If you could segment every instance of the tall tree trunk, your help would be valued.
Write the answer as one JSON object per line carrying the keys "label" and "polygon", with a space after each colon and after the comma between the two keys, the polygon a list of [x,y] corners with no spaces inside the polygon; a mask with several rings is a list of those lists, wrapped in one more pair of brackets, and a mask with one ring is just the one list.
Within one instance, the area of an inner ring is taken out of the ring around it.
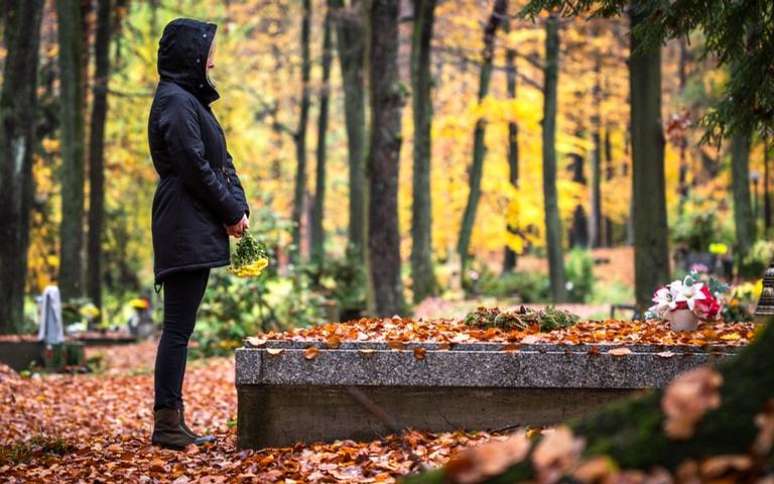
{"label": "tall tree trunk", "polygon": [[[637,36],[631,35],[630,62],[631,136],[633,165],[632,174],[632,210],[635,253],[635,288],[636,302],[640,310],[644,310],[649,304],[654,290],[668,281],[670,275],[664,170],[664,141],[661,119],[661,56],[660,47],[645,50]],[[639,2],[632,5],[630,16],[632,31],[646,17],[645,2]]]}
{"label": "tall tree trunk", "polygon": [[[614,179],[615,171],[612,156],[612,146],[610,134],[611,128],[609,124],[605,127],[604,142],[604,148],[606,172],[605,179],[608,184]],[[608,247],[612,247],[614,240],[614,227],[613,220],[607,215],[604,219],[605,245]]]}
{"label": "tall tree trunk", "polygon": [[736,242],[736,255],[740,269],[744,268],[743,261],[756,237],[755,219],[752,212],[749,173],[750,131],[733,133],[731,142],[732,185]]}
{"label": "tall tree trunk", "polygon": [[562,246],[562,232],[558,204],[558,196],[556,184],[556,174],[557,168],[555,140],[557,105],[557,91],[559,56],[559,20],[556,14],[551,14],[546,21],[545,59],[544,78],[544,99],[542,129],[543,181],[546,239],[552,295],[556,302],[566,301],[565,273]]}
{"label": "tall tree trunk", "polygon": [[57,0],[60,79],[62,175],[62,217],[60,231],[61,242],[59,276],[59,283],[63,301],[83,295],[82,281],[83,277],[82,250],[83,246],[84,190],[84,107],[81,61],[82,33],[80,5],[77,1]]}
{"label": "tall tree trunk", "polygon": [[594,70],[595,74],[595,84],[593,90],[594,112],[591,120],[592,126],[592,135],[593,149],[591,161],[591,169],[590,198],[591,214],[589,222],[589,240],[591,248],[596,248],[602,246],[602,206],[601,202],[602,152],[601,125],[602,81],[601,62],[600,53],[596,53]]}
{"label": "tall tree trunk", "polygon": [[[519,159],[518,136],[518,125],[516,121],[511,120],[508,124],[508,151],[509,181],[514,187],[518,188],[519,184]],[[508,98],[512,99],[516,99],[517,93],[517,72],[516,57],[517,53],[515,49],[509,47],[506,50],[506,86]],[[517,255],[510,247],[506,246],[504,250],[503,271],[505,273],[513,271],[516,267],[517,263]],[[503,22],[503,30],[506,35],[510,32],[510,20],[506,17]],[[507,226],[506,228],[509,232],[513,231],[513,227]]]}
{"label": "tall tree trunk", "polygon": [[397,202],[399,173],[399,157],[402,140],[401,135],[401,110],[405,97],[400,83],[398,65],[399,33],[398,25],[399,13],[399,0],[372,0],[370,11],[370,46],[369,67],[371,114],[371,138],[368,165],[369,202],[368,207],[368,249],[370,280],[375,314],[379,316],[390,316],[404,311],[401,277],[400,239]]}
{"label": "tall tree trunk", "polygon": [[306,173],[307,167],[306,138],[310,103],[309,86],[311,65],[310,58],[310,40],[311,0],[303,0],[303,9],[301,25],[301,75],[302,87],[298,128],[294,136],[295,140],[297,165],[292,216],[293,227],[292,236],[291,261],[296,264],[300,261],[302,222],[304,210],[307,177]]}
{"label": "tall tree trunk", "polygon": [[32,179],[33,154],[36,146],[37,75],[39,42],[43,0],[14,0],[6,5],[3,13],[7,54],[4,65],[2,92],[0,92],[0,334],[17,332],[22,322],[27,261],[29,218],[33,188]]}
{"label": "tall tree trunk", "polygon": [[366,132],[364,73],[365,65],[366,33],[363,23],[364,14],[361,10],[363,6],[360,0],[353,0],[348,8],[344,8],[342,0],[332,0],[331,5],[335,7],[336,15],[337,47],[342,75],[345,120],[348,148],[349,182],[349,226],[348,230],[349,250],[355,261],[365,261],[366,214],[365,138]]}
{"label": "tall tree trunk", "polygon": [[[569,231],[570,247],[578,247],[587,248],[589,244],[589,219],[583,204],[578,204],[575,208],[573,215],[573,220]],[[585,160],[583,154],[574,152],[571,156],[572,161],[573,181],[585,186],[587,185],[587,180],[584,168]],[[584,138],[584,132],[580,130],[575,133],[578,138]]]}
{"label": "tall tree trunk", "polygon": [[767,137],[764,141],[764,158],[763,193],[764,198],[763,202],[764,206],[763,212],[764,216],[764,229],[767,233],[774,223],[772,216],[772,195],[770,187],[770,147]]}
{"label": "tall tree trunk", "polygon": [[431,96],[432,80],[430,69],[434,16],[436,0],[414,0],[414,21],[412,37],[411,70],[414,134],[413,172],[412,237],[411,268],[414,302],[418,303],[436,293],[436,282],[433,268],[432,253],[431,151],[432,100]]}
{"label": "tall tree trunk", "polygon": [[332,37],[331,33],[332,13],[332,2],[329,0],[324,21],[322,64],[322,83],[320,95],[320,104],[318,122],[318,133],[316,177],[316,186],[311,220],[312,224],[311,231],[312,259],[317,265],[322,265],[324,261],[324,253],[325,235],[323,223],[324,217],[326,174],[326,140],[329,112],[330,75],[332,55]]}
{"label": "tall tree trunk", "polygon": [[[689,193],[689,186],[687,178],[689,168],[686,155],[687,147],[687,137],[685,132],[681,129],[681,134],[678,140],[679,152],[679,164],[678,187],[679,200],[678,209],[679,213],[682,213],[683,207]],[[680,94],[683,95],[687,82],[687,64],[689,59],[689,55],[687,41],[683,36],[679,40],[679,56],[678,67],[679,89]]]}
{"label": "tall tree trunk", "polygon": [[89,151],[89,171],[90,187],[87,284],[89,297],[97,307],[102,307],[102,266],[101,262],[102,256],[101,243],[103,230],[104,216],[104,137],[105,120],[108,108],[107,101],[107,94],[109,70],[109,54],[111,27],[111,0],[99,0],[97,15],[97,26],[95,42],[95,74],[94,78]]}
{"label": "tall tree trunk", "polygon": [[[485,138],[486,120],[482,118],[476,122],[474,134],[473,159],[469,174],[469,194],[464,213],[457,247],[461,262],[460,276],[464,287],[467,273],[469,247],[476,215],[477,207],[481,194],[481,182],[483,170],[483,164],[486,153]],[[480,70],[478,100],[482,101],[488,93],[491,76],[494,52],[494,43],[497,30],[507,13],[507,0],[495,0],[492,12],[484,30],[484,45],[482,53],[482,61]]]}

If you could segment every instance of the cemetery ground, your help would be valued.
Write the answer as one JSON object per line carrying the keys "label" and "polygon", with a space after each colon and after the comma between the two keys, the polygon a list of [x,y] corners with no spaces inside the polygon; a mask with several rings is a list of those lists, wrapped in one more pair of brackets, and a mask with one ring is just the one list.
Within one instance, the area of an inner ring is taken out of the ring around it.
{"label": "cemetery ground", "polygon": [[391,437],[370,442],[341,441],[333,444],[301,445],[279,449],[237,450],[235,443],[236,393],[234,382],[233,358],[210,358],[190,361],[185,383],[186,412],[189,425],[196,430],[213,432],[218,441],[211,446],[179,452],[151,447],[149,438],[152,422],[153,363],[156,343],[148,342],[106,349],[90,348],[86,355],[94,362],[101,358],[100,368],[93,374],[61,374],[22,376],[3,366],[0,372],[0,481],[5,482],[266,482],[307,482],[312,481],[391,482],[417,468],[420,462],[434,466],[442,464],[460,448],[489,440],[493,437],[485,432],[432,434],[411,431],[401,438]]}
{"label": "cemetery ground", "polygon": [[[155,341],[150,340],[139,344],[106,348],[89,348],[86,355],[95,371],[88,374],[18,374],[4,367],[0,373],[0,481],[14,482],[392,482],[412,472],[447,464],[453,458],[466,455],[465,448],[483,449],[484,461],[493,456],[492,466],[513,462],[514,456],[495,446],[488,454],[481,445],[495,440],[512,450],[511,428],[500,433],[468,432],[427,433],[409,430],[400,435],[360,442],[341,440],[327,444],[297,444],[289,447],[242,450],[237,448],[236,426],[237,400],[233,357],[191,360],[185,381],[186,415],[193,429],[214,433],[218,438],[214,445],[177,452],[149,446]],[[256,339],[286,340],[288,344],[317,340],[319,350],[307,350],[302,361],[312,364],[325,360],[324,351],[364,334],[384,339],[393,351],[404,351],[399,340],[443,341],[446,337],[460,342],[477,340],[508,346],[515,356],[519,346],[507,342],[514,337],[534,344],[566,341],[579,345],[609,340],[617,347],[626,344],[673,344],[738,348],[756,337],[753,324],[707,325],[692,333],[673,333],[662,323],[626,324],[622,322],[586,323],[545,333],[532,326],[516,333],[493,328],[486,330],[460,328],[460,321],[435,324],[426,329],[414,321],[385,318],[264,335]],[[537,427],[521,427],[531,438],[555,432]],[[612,352],[612,358],[626,359],[630,350]],[[562,432],[558,437],[557,452],[566,447]],[[425,353],[413,350],[413,357],[422,360]],[[246,344],[265,345],[250,337]],[[600,358],[591,349],[588,358]]]}

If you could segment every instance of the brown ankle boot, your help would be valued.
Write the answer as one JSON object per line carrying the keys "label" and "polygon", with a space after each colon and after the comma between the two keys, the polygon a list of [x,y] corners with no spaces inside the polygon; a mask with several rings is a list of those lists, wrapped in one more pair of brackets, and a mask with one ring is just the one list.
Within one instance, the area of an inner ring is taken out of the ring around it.
{"label": "brown ankle boot", "polygon": [[152,436],[152,444],[166,448],[181,450],[195,442],[195,438],[185,432],[181,424],[180,410],[175,408],[164,408],[154,411],[154,428]]}
{"label": "brown ankle boot", "polygon": [[191,429],[187,425],[185,421],[185,414],[184,407],[180,406],[180,424],[184,432],[194,439],[194,443],[197,445],[201,445],[207,443],[216,441],[214,435],[200,435],[196,433]]}

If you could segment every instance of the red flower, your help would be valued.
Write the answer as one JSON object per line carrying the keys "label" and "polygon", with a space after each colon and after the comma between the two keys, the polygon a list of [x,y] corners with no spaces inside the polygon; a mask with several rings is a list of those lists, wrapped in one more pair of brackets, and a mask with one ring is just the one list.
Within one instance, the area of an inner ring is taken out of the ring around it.
{"label": "red flower", "polygon": [[697,300],[695,301],[694,312],[701,320],[714,320],[720,312],[720,304],[716,297],[711,292],[705,284],[701,290],[702,293],[705,297],[705,299]]}

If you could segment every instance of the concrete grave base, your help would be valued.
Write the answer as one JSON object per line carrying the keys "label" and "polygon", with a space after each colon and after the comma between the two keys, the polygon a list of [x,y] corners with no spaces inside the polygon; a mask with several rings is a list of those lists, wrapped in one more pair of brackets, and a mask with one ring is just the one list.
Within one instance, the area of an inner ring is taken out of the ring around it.
{"label": "concrete grave base", "polygon": [[[369,440],[392,433],[389,427],[377,414],[380,408],[399,426],[434,432],[460,430],[493,430],[528,425],[549,425],[590,412],[601,405],[641,390],[662,387],[680,372],[733,355],[737,348],[725,347],[706,348],[633,345],[622,352],[609,345],[522,345],[518,351],[506,350],[503,345],[487,343],[458,345],[451,349],[442,349],[434,344],[411,345],[399,350],[390,349],[385,343],[347,343],[336,349],[326,349],[319,343],[269,341],[260,348],[239,348],[236,353],[236,382],[238,394],[238,447],[243,448],[284,447],[299,442],[331,441],[339,439]],[[355,396],[352,388],[374,404],[370,408]],[[317,346],[318,352],[304,352],[310,346]]]}
{"label": "concrete grave base", "polygon": [[[505,429],[527,424],[536,425],[548,425],[581,415],[607,402],[631,394],[632,390],[544,389],[466,388],[454,387],[414,387],[398,386],[384,387],[362,386],[358,388],[374,403],[399,420],[400,425],[426,431],[485,430]],[[240,448],[255,448],[291,446],[298,441],[310,442],[348,439],[368,441],[393,433],[383,422],[353,398],[346,387],[335,386],[279,385],[243,385],[238,388],[238,441]]]}

